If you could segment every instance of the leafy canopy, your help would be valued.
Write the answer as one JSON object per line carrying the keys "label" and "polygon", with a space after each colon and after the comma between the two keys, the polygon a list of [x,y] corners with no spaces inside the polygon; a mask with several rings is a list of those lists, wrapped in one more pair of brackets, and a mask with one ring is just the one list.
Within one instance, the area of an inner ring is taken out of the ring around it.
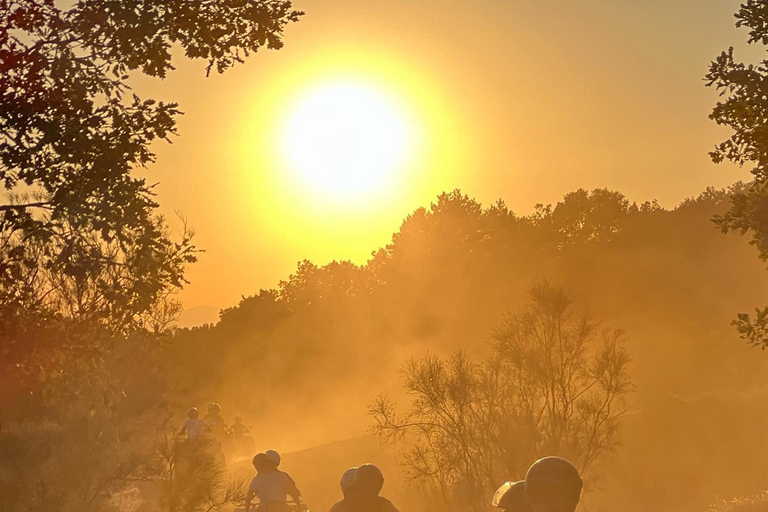
{"label": "leafy canopy", "polygon": [[[75,3],[49,0],[0,0],[0,265],[0,305],[28,310],[44,305],[61,312],[61,300],[74,311],[83,311],[84,303],[99,304],[99,312],[127,319],[148,310],[167,289],[182,286],[184,266],[194,260],[194,249],[188,236],[174,244],[157,213],[151,186],[134,171],[156,160],[150,144],[176,133],[177,104],[160,102],[132,94],[127,82],[133,72],[163,79],[172,68],[172,48],[178,45],[187,58],[207,60],[207,69],[223,72],[262,47],[281,49],[284,28],[302,15],[285,0],[81,0]],[[86,292],[98,297],[96,302],[79,297]],[[59,275],[68,282],[55,282]]]}
{"label": "leafy canopy", "polygon": [[[734,193],[730,210],[714,219],[724,233],[735,231],[744,234],[750,231],[752,238],[751,243],[757,247],[763,260],[768,260],[768,59],[756,64],[747,64],[737,61],[732,47],[723,51],[711,65],[706,77],[707,85],[719,91],[722,99],[716,104],[709,117],[718,124],[729,127],[732,131],[731,136],[716,146],[710,155],[715,164],[728,160],[738,164],[751,166],[754,180],[748,189]],[[749,29],[748,43],[768,45],[768,3],[761,0],[749,0],[742,4],[736,15],[736,26]],[[754,322],[749,314],[740,314],[734,322],[741,336],[754,346],[768,347],[768,338],[765,334],[768,316],[768,309],[756,310],[757,316]]]}

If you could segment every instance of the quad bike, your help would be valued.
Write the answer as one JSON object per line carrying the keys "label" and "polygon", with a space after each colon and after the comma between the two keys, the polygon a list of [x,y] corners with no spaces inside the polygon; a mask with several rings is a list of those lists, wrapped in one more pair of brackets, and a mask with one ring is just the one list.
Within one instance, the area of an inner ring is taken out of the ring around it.
{"label": "quad bike", "polygon": [[231,450],[231,458],[235,459],[236,458],[243,457],[247,458],[252,457],[255,453],[255,442],[253,437],[246,435],[238,437],[232,436]]}
{"label": "quad bike", "polygon": [[230,460],[234,460],[242,458],[251,458],[256,452],[254,438],[250,435],[251,427],[247,427],[239,436],[234,433],[234,428],[230,428],[226,433],[226,439],[227,455]]}
{"label": "quad bike", "polygon": [[192,441],[182,436],[177,436],[174,441],[175,446],[174,451],[177,461],[179,471],[183,472],[194,458],[199,457],[201,453],[208,453],[218,465],[226,465],[226,458],[217,439],[213,437],[206,437],[200,440]]}

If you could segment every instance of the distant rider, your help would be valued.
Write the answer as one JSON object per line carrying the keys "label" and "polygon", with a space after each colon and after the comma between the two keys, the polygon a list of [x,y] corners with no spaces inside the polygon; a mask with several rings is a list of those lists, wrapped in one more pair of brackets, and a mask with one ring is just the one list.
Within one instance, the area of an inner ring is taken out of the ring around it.
{"label": "distant rider", "polygon": [[235,440],[239,440],[243,438],[246,434],[250,434],[250,430],[246,426],[242,424],[242,418],[239,414],[235,418],[235,422],[229,430],[230,433],[234,436]]}
{"label": "distant rider", "polygon": [[190,441],[195,441],[201,438],[205,431],[209,430],[209,428],[203,420],[199,418],[199,413],[197,407],[193,407],[188,410],[188,418],[183,425],[179,433],[179,435],[187,434],[187,439]]}
{"label": "distant rider", "polygon": [[208,413],[202,418],[209,427],[214,435],[221,440],[223,439],[228,429],[221,415],[221,408],[218,403],[210,403],[207,409]]}

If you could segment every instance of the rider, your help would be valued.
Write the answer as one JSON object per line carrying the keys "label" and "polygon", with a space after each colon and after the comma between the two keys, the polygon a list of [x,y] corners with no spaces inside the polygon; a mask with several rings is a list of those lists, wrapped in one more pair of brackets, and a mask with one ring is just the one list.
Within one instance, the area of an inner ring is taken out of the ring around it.
{"label": "rider", "polygon": [[297,510],[301,511],[300,493],[293,480],[289,475],[276,469],[279,462],[279,453],[271,451],[278,455],[278,464],[267,453],[258,453],[253,459],[253,464],[257,471],[257,476],[252,480],[246,497],[245,512],[250,512],[252,500],[255,496],[259,498],[258,512],[290,512],[290,508],[286,501],[289,494],[296,505]]}
{"label": "rider", "polygon": [[212,432],[217,438],[222,439],[227,431],[228,430],[226,424],[220,414],[221,412],[221,408],[218,403],[210,403],[207,408],[208,412],[203,418],[205,422],[210,428]]}
{"label": "rider", "polygon": [[228,428],[221,415],[221,406],[217,403],[210,403],[208,406],[208,413],[203,418],[217,442],[219,451],[223,460],[226,460],[226,453],[229,453],[232,447],[232,440],[228,434]]}
{"label": "rider", "polygon": [[239,414],[235,418],[235,422],[229,430],[237,441],[243,438],[245,434],[250,434],[250,430],[246,426],[242,424],[242,418]]}
{"label": "rider", "polygon": [[183,425],[179,433],[180,436],[186,433],[189,441],[194,441],[200,438],[205,431],[209,430],[209,428],[203,420],[199,418],[199,413],[197,407],[193,407],[188,410],[188,418]]}
{"label": "rider", "polygon": [[353,500],[352,495],[353,493],[352,488],[358,467],[353,467],[346,470],[343,474],[340,480],[340,485],[343,495],[343,499],[332,506],[331,512],[340,512],[351,507],[350,502]]}
{"label": "rider", "polygon": [[563,458],[550,456],[540,459],[532,464],[526,475],[525,482],[525,492],[532,512],[574,512],[580,500],[583,483],[578,471],[570,462]]}
{"label": "rider", "polygon": [[387,499],[379,495],[384,483],[384,478],[380,469],[372,464],[364,464],[360,467],[347,470],[342,477],[341,484],[344,498],[332,507],[331,512],[398,512],[394,505]]}
{"label": "rider", "polygon": [[507,512],[530,512],[530,507],[525,490],[525,481],[518,481],[514,482],[510,481],[502,485],[496,492],[492,500],[493,506],[497,507]]}
{"label": "rider", "polygon": [[[275,449],[271,449],[264,452],[265,454],[270,460],[274,464],[275,468],[279,468],[281,461],[281,455]],[[285,475],[289,480],[290,478],[291,483],[295,486],[294,480],[286,473],[277,469],[281,473]]]}

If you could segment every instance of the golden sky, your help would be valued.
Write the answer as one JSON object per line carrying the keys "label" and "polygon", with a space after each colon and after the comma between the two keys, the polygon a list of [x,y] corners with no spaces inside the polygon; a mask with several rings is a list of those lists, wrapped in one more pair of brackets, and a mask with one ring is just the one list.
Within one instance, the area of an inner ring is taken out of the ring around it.
{"label": "golden sky", "polygon": [[[724,187],[748,173],[710,163],[706,152],[727,133],[706,119],[717,95],[701,81],[711,59],[731,44],[742,50],[745,34],[732,27],[739,0],[493,0],[457,1],[303,0],[294,3],[308,14],[287,30],[284,50],[260,53],[221,76],[204,77],[204,63],[177,61],[178,70],[162,81],[137,80],[136,91],[180,103],[184,113],[172,145],[157,144],[158,162],[146,172],[149,182],[156,182],[162,209],[169,217],[178,210],[196,231],[196,242],[205,252],[187,274],[191,282],[180,296],[186,306],[227,307],[262,288],[273,287],[305,258],[321,265],[337,258],[365,263],[371,251],[386,244],[405,216],[446,190],[457,188],[487,204],[501,197],[516,213],[530,213],[535,203],[552,203],[574,188],[610,187],[637,201],[657,199],[667,207],[712,185]],[[304,101],[327,90],[369,93],[407,129],[400,134],[407,147],[389,174],[358,194],[332,193],[295,170],[286,154],[285,138]]]}

